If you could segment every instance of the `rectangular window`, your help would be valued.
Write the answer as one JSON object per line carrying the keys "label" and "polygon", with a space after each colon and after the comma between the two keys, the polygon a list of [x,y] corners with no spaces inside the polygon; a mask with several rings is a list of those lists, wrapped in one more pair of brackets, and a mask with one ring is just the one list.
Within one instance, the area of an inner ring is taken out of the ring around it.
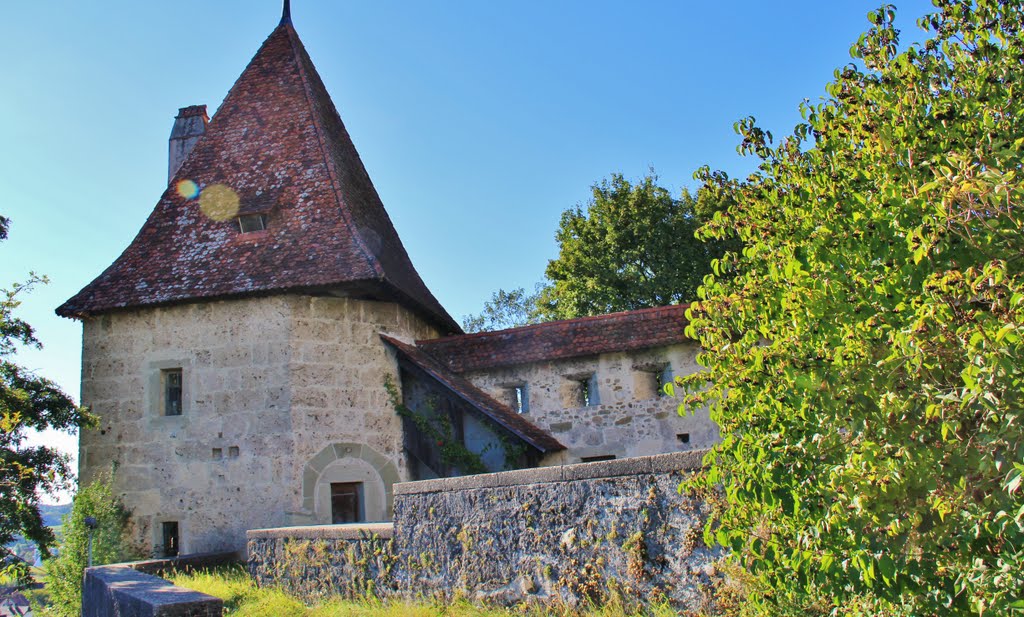
{"label": "rectangular window", "polygon": [[168,521],[162,523],[162,536],[163,540],[162,549],[163,557],[174,557],[178,556],[180,543],[179,529],[179,525],[177,521]]}
{"label": "rectangular window", "polygon": [[520,414],[529,412],[529,406],[527,386],[525,385],[521,385],[510,388],[510,397],[513,408]]}
{"label": "rectangular window", "polygon": [[689,433],[680,433],[682,434],[677,434],[677,439],[680,443],[687,444],[690,442],[690,437]]}
{"label": "rectangular window", "polygon": [[598,455],[600,456],[581,457],[581,461],[584,463],[596,462],[607,461],[616,459],[616,455]]}
{"label": "rectangular window", "polygon": [[262,214],[251,214],[249,215],[243,215],[238,217],[239,229],[241,233],[247,233],[266,229],[266,215]]}
{"label": "rectangular window", "polygon": [[352,523],[362,521],[361,504],[362,483],[330,483],[331,495],[332,524]]}
{"label": "rectangular window", "polygon": [[666,367],[660,372],[656,374],[656,394],[659,396],[667,396],[664,387],[666,384],[673,383],[674,379],[672,371],[671,365],[666,365]]}
{"label": "rectangular window", "polygon": [[600,404],[600,401],[598,388],[597,375],[594,374],[586,379],[580,381],[580,400],[581,406],[595,406]]}
{"label": "rectangular window", "polygon": [[161,371],[161,378],[163,393],[163,415],[168,416],[178,416],[182,414],[183,382],[183,371],[179,368],[167,369]]}

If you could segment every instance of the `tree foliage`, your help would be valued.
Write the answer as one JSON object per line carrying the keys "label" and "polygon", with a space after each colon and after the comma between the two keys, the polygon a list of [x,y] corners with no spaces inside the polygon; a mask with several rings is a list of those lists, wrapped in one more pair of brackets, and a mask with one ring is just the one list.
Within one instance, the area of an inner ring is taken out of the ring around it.
{"label": "tree foliage", "polygon": [[733,549],[733,557],[758,578],[749,607],[773,614],[943,614],[1004,615],[1024,609],[1024,248],[1020,206],[1024,191],[1024,7],[1019,2],[935,0],[936,12],[919,20],[929,39],[900,51],[892,6],[868,15],[873,27],[852,47],[855,62],[837,71],[822,103],[802,105],[804,122],[778,144],[750,118],[738,123],[742,152],[760,157],[760,170],[742,183],[704,169],[699,175],[708,185],[737,195],[737,204],[716,216],[703,233],[717,239],[738,238],[745,247],[717,261],[690,313],[689,333],[704,346],[700,361],[708,370],[686,380],[686,409],[708,404],[724,438],[707,457],[709,472],[695,483],[722,486],[726,503],[706,530],[709,538]]}
{"label": "tree foliage", "polygon": [[505,329],[537,323],[541,321],[537,306],[543,287],[539,282],[532,293],[521,287],[507,292],[502,288],[493,293],[491,299],[484,304],[483,310],[480,314],[463,316],[462,325],[465,332],[472,333]]}
{"label": "tree foliage", "polygon": [[92,533],[93,566],[128,561],[142,556],[141,551],[131,545],[126,538],[129,515],[120,498],[113,494],[111,475],[105,474],[90,484],[80,489],[74,498],[72,508],[64,517],[62,527],[62,539],[57,556],[47,561],[47,589],[50,595],[50,612],[61,617],[76,617],[81,614],[81,600],[83,573],[88,564],[89,530],[84,519],[91,516],[96,522],[96,528]]}
{"label": "tree foliage", "polygon": [[[6,546],[17,533],[36,543],[45,556],[55,540],[53,533],[44,523],[39,511],[39,500],[42,493],[53,493],[65,487],[70,473],[67,456],[48,446],[30,446],[26,444],[27,430],[54,429],[72,431],[91,422],[91,416],[78,406],[51,381],[36,375],[10,360],[18,345],[41,348],[31,325],[13,315],[20,302],[17,296],[29,292],[34,285],[46,282],[45,278],[32,274],[27,282],[14,284],[10,290],[0,290],[0,546]],[[0,216],[0,241],[7,236],[8,220]]]}
{"label": "tree foliage", "polygon": [[547,264],[546,275],[548,282],[538,301],[539,316],[545,320],[564,319],[687,302],[696,297],[696,289],[710,269],[711,259],[721,256],[733,240],[698,240],[694,234],[708,215],[722,208],[717,193],[708,192],[696,197],[684,190],[678,199],[657,183],[657,176],[651,173],[635,184],[618,173],[592,187],[593,199],[585,206],[577,206],[563,212],[556,236],[559,246],[559,256]]}

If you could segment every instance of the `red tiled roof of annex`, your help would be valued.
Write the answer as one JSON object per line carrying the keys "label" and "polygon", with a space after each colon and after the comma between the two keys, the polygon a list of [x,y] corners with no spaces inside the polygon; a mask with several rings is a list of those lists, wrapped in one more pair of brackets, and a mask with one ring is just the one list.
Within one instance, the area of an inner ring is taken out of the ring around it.
{"label": "red tiled roof of annex", "polygon": [[[101,275],[56,310],[59,315],[76,318],[117,309],[244,295],[261,295],[286,291],[343,291],[348,295],[401,302],[424,316],[446,334],[462,330],[429,291],[414,268],[330,98],[289,19],[283,21],[266,40],[232,88],[133,242]],[[221,217],[203,214],[200,206],[216,185],[229,203],[237,195],[237,211]],[[241,234],[234,214],[255,211],[266,212],[268,229]],[[204,192],[198,197],[176,190],[177,183],[191,180]]]}
{"label": "red tiled roof of annex", "polygon": [[685,312],[689,304],[643,309],[568,320],[556,321],[498,331],[452,336],[437,339],[416,341],[416,345],[443,363],[451,370],[461,372],[538,362],[665,346],[688,341],[684,331],[687,323]]}

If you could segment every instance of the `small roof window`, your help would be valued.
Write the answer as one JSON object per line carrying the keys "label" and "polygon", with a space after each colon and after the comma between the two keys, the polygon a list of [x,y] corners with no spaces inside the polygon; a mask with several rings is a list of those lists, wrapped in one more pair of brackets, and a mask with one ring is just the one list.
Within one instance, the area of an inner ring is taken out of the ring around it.
{"label": "small roof window", "polygon": [[266,230],[266,214],[243,214],[238,217],[238,222],[240,233],[248,233],[258,231]]}

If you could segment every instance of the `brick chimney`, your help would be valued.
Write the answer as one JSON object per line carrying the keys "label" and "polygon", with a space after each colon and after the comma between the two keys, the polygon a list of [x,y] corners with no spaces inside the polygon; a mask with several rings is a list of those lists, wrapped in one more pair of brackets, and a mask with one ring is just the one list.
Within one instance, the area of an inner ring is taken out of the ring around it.
{"label": "brick chimney", "polygon": [[180,108],[174,123],[169,140],[169,151],[168,184],[170,182],[198,140],[205,132],[209,119],[206,109],[206,105],[196,105]]}

